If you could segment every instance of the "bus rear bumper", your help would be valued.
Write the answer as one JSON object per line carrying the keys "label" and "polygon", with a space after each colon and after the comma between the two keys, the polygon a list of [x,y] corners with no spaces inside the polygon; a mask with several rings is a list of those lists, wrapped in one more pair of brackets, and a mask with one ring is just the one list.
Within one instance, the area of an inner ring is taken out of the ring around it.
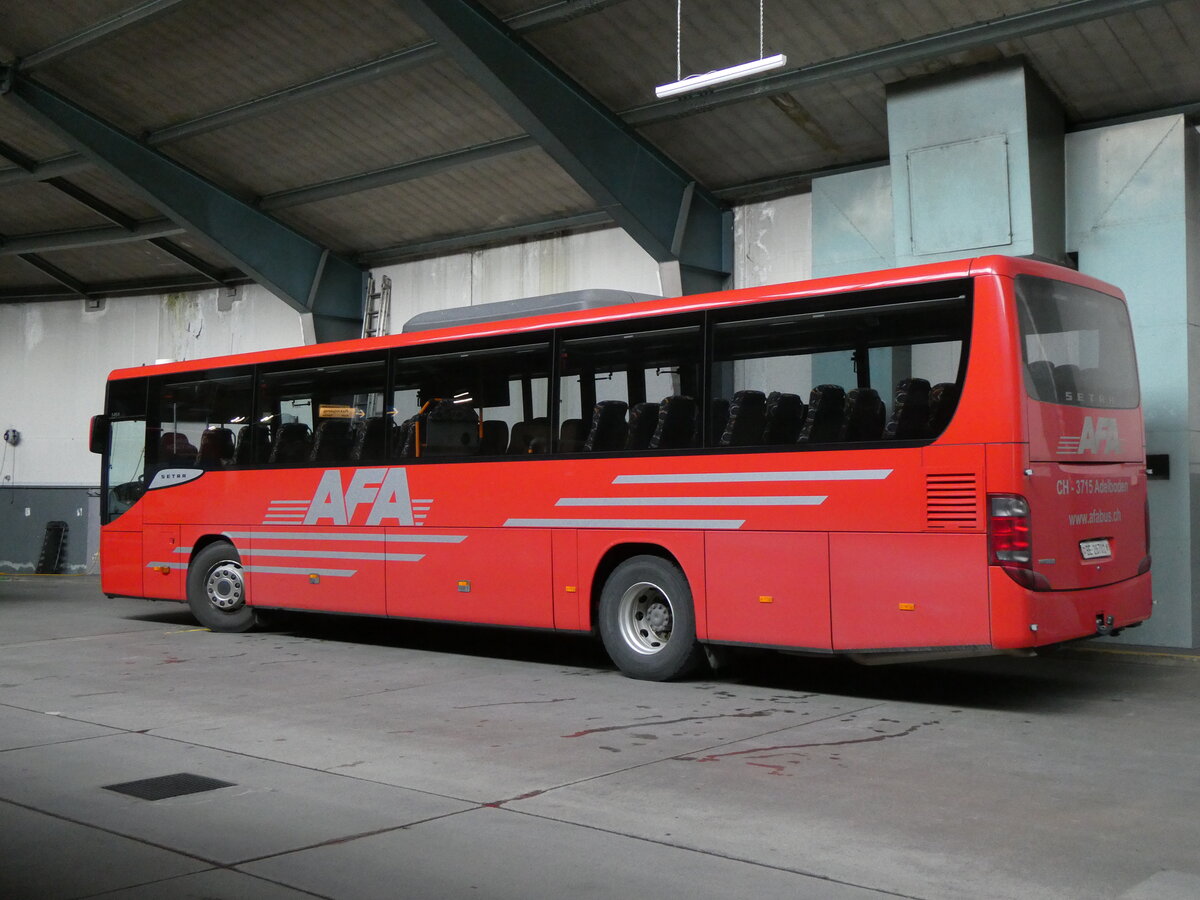
{"label": "bus rear bumper", "polygon": [[1152,607],[1151,590],[1151,573],[1146,573],[1108,586],[1075,591],[1032,591],[1021,587],[998,567],[989,567],[992,643],[996,649],[1014,649],[1044,646],[1113,632],[1139,623],[1150,616]]}

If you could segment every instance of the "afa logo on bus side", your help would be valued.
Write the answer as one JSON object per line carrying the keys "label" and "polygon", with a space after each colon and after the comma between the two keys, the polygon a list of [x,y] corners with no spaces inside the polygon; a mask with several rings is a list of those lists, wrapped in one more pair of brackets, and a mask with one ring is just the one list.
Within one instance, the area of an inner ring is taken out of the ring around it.
{"label": "afa logo on bus side", "polygon": [[394,468],[364,468],[354,470],[348,486],[343,486],[342,473],[338,470],[325,470],[309,505],[302,524],[311,525],[327,523],[337,525],[351,525],[360,507],[370,506],[364,525],[394,524],[409,526],[415,525],[406,469],[402,467]]}

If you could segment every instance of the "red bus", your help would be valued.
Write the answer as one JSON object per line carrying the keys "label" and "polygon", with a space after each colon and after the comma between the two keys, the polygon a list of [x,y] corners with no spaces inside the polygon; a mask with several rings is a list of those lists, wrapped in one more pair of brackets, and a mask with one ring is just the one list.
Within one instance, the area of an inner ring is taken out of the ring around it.
{"label": "red bus", "polygon": [[390,336],[114,371],[108,381],[105,413],[93,420],[92,449],[103,454],[102,588],[108,594],[187,602],[200,623],[216,631],[246,631],[262,610],[302,610],[598,633],[619,670],[636,678],[669,679],[693,670],[714,645],[740,645],[878,661],[1023,651],[1116,632],[1144,621],[1151,611],[1144,438],[1131,329],[1120,291],[1074,271],[1022,259],[987,257],[767,287],[615,305],[603,292],[519,301],[482,308],[433,315],[436,327]]}

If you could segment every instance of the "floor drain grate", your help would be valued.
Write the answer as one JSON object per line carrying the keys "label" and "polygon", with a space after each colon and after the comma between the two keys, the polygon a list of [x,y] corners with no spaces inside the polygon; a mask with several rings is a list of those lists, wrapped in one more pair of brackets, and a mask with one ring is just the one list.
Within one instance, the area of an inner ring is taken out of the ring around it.
{"label": "floor drain grate", "polygon": [[179,773],[104,786],[104,789],[151,801],[213,790],[235,785],[232,783],[189,773]]}

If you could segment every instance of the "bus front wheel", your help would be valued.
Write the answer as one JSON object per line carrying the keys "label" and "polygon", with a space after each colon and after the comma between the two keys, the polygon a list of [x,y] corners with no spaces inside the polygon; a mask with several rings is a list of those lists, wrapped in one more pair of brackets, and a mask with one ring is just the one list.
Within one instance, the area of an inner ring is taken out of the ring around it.
{"label": "bus front wheel", "polygon": [[188,569],[187,582],[187,594],[189,607],[200,624],[214,631],[227,632],[245,632],[256,624],[255,610],[245,604],[246,593],[240,556],[231,543],[219,541],[207,546],[197,553]]}
{"label": "bus front wheel", "polygon": [[643,555],[630,558],[617,566],[604,584],[599,603],[599,629],[606,651],[624,675],[638,679],[664,681],[681,677],[695,670],[703,658],[703,650],[696,638],[695,616],[691,592],[683,572],[674,564],[656,556]]}

